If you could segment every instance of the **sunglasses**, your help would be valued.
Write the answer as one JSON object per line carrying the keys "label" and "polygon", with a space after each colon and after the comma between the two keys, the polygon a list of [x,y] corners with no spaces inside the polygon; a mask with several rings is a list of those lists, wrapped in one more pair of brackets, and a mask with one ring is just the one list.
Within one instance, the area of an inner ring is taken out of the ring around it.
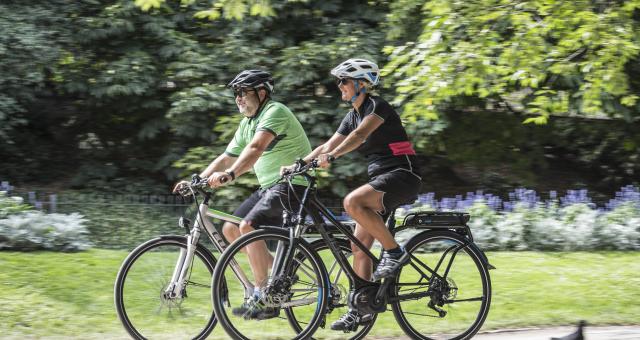
{"label": "sunglasses", "polygon": [[252,92],[256,92],[252,89],[241,88],[239,89],[234,89],[233,92],[235,97],[246,97],[248,93]]}
{"label": "sunglasses", "polygon": [[336,85],[339,86],[343,86],[349,83],[352,80],[349,78],[341,78],[336,80]]}

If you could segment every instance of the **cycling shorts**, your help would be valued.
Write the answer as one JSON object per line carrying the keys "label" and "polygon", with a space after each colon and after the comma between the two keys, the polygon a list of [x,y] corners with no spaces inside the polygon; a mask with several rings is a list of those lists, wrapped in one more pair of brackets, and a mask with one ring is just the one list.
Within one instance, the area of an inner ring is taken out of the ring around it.
{"label": "cycling shorts", "polygon": [[378,212],[382,217],[386,221],[390,213],[394,211],[400,205],[413,203],[417,198],[422,186],[422,182],[421,177],[407,169],[402,168],[399,168],[383,173],[372,178],[368,183],[377,191],[383,193],[382,201],[383,207],[383,211]]}
{"label": "cycling shorts", "polygon": [[[234,215],[250,223],[253,227],[266,226],[282,226],[282,215],[284,210],[296,211],[299,206],[299,201],[292,194],[291,190],[286,183],[279,183],[267,189],[258,189],[251,195],[234,211]],[[307,187],[299,185],[293,185],[296,195],[301,199],[304,191]]]}

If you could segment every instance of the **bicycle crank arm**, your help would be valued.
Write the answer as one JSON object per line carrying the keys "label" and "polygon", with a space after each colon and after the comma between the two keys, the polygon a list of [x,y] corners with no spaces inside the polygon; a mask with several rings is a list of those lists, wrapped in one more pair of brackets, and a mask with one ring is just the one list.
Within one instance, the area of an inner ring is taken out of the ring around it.
{"label": "bicycle crank arm", "polygon": [[278,307],[285,308],[289,307],[293,307],[307,305],[317,302],[317,298],[309,298],[305,299],[302,299],[278,304]]}

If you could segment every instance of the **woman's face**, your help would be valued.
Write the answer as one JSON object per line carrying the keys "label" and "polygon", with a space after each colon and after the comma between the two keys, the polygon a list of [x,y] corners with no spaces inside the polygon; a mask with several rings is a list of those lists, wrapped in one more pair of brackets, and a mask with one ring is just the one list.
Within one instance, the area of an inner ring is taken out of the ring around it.
{"label": "woman's face", "polygon": [[243,115],[247,117],[251,117],[255,116],[258,107],[260,102],[257,92],[254,89],[243,88],[235,91],[235,99],[238,109]]}
{"label": "woman's face", "polygon": [[341,93],[341,99],[344,101],[350,101],[352,97],[356,94],[354,83],[352,79],[344,78],[337,80],[338,88],[340,89]]}

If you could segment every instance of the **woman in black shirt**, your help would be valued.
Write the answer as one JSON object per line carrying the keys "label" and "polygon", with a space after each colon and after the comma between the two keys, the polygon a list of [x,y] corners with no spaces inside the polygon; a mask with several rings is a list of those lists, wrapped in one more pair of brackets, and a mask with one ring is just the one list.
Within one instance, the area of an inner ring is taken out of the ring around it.
{"label": "woman in black shirt", "polygon": [[[419,193],[422,183],[416,167],[415,152],[397,113],[383,98],[369,94],[369,90],[379,82],[379,67],[374,63],[364,59],[349,59],[333,69],[330,73],[336,77],[343,100],[352,103],[352,109],[348,112],[334,135],[325,143],[318,147],[305,157],[305,161],[318,160],[321,167],[327,168],[332,157],[336,159],[349,152],[357,150],[365,156],[368,162],[369,182],[352,191],[344,198],[344,209],[356,222],[355,236],[370,248],[374,239],[379,241],[384,249],[381,261],[372,275],[372,262],[359,248],[352,245],[354,260],[354,271],[364,279],[379,280],[394,275],[397,270],[409,260],[409,256],[394,239],[384,222],[392,211],[400,205],[413,202]],[[366,322],[371,316],[351,310],[331,325],[332,329],[347,331],[354,330],[359,323]]]}

